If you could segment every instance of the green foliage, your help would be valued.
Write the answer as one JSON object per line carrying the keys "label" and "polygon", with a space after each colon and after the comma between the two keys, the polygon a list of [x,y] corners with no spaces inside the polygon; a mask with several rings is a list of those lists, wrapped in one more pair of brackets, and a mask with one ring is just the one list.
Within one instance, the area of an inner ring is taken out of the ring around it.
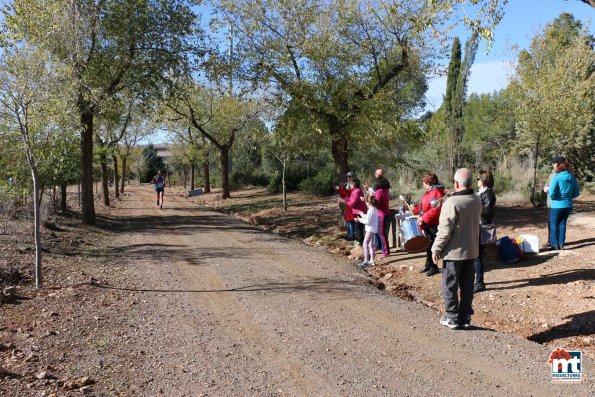
{"label": "green foliage", "polygon": [[592,47],[593,37],[584,31],[581,23],[568,14],[562,14],[547,26],[543,33],[534,37],[529,51],[521,51],[513,80],[508,90],[515,101],[514,113],[518,128],[517,148],[520,153],[533,153],[544,164],[554,155],[563,154],[570,160],[579,179],[588,180],[593,178],[595,166],[592,154],[595,150],[595,75],[593,71],[595,67],[595,52]]}
{"label": "green foliage", "polygon": [[[305,180],[308,176],[303,169],[298,168],[294,167],[287,168],[285,177],[286,191],[293,191],[297,190],[301,182]],[[282,172],[277,170],[270,175],[268,183],[267,188],[271,193],[278,193],[282,192]]]}
{"label": "green foliage", "polygon": [[253,168],[240,168],[232,173],[230,177],[230,185],[232,189],[244,186],[267,186],[269,183],[270,175],[260,170]]}
{"label": "green foliage", "polygon": [[513,182],[512,176],[508,173],[504,173],[497,170],[492,170],[494,178],[494,190],[499,193],[500,192],[505,192],[513,190],[517,187]]}
{"label": "green foliage", "polygon": [[298,185],[298,189],[307,193],[316,195],[321,196],[327,196],[332,194],[335,179],[335,175],[334,168],[330,167],[327,167],[320,170],[317,174],[302,181]]}
{"label": "green foliage", "polygon": [[154,144],[150,144],[143,149],[142,155],[144,166],[139,176],[140,180],[145,183],[150,182],[160,169],[163,173],[165,169],[165,164],[162,158],[158,155],[156,150],[153,145]]}
{"label": "green foliage", "polygon": [[505,91],[488,94],[471,94],[465,104],[464,113],[465,134],[460,149],[462,164],[471,164],[475,169],[485,168],[489,169],[506,168],[508,163],[508,159],[511,155],[511,148],[515,138],[515,124],[513,114],[513,103]]}

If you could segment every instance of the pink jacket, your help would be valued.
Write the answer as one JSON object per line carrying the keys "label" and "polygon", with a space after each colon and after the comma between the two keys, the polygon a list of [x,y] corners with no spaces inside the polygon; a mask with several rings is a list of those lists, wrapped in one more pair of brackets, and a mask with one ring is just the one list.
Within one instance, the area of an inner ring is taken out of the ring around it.
{"label": "pink jacket", "polygon": [[[367,213],[367,205],[361,199],[364,195],[361,189],[356,187],[352,187],[349,198],[346,198],[346,205],[350,205],[352,209],[362,211],[360,212]],[[353,211],[354,213],[358,213],[357,211]]]}
{"label": "pink jacket", "polygon": [[389,193],[389,188],[382,188],[375,191],[375,197],[378,203],[377,207],[379,215],[383,217],[390,215],[389,200],[390,200]]}

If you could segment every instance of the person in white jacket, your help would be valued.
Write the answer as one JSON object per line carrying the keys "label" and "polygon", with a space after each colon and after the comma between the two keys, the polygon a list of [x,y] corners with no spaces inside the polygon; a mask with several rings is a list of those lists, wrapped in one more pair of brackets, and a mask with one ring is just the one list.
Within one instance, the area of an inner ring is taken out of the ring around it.
{"label": "person in white jacket", "polygon": [[362,268],[374,265],[374,255],[375,251],[374,246],[374,241],[378,230],[378,220],[377,199],[372,195],[366,197],[366,204],[368,208],[367,214],[360,211],[357,212],[362,216],[355,219],[365,225],[365,235],[363,243],[364,255],[364,261],[357,265]]}

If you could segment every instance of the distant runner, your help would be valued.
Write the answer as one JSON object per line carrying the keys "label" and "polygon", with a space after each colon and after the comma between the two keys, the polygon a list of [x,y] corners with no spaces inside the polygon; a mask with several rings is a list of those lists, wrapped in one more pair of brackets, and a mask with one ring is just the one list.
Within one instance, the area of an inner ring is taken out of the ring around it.
{"label": "distant runner", "polygon": [[[157,205],[159,205],[161,210],[163,206],[164,195],[165,179],[160,170],[159,170],[157,175],[153,177],[152,183],[156,184],[155,185],[155,189],[157,196]],[[160,197],[161,194],[161,199]]]}

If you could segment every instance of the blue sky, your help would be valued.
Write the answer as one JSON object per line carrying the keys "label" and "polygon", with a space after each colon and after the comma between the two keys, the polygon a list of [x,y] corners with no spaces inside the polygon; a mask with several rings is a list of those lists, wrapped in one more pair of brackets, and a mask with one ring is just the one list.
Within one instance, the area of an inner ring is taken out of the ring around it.
{"label": "blue sky", "polygon": [[[510,0],[504,9],[504,17],[494,31],[495,37],[492,49],[486,54],[485,42],[480,45],[470,76],[468,93],[491,93],[506,86],[511,70],[510,63],[516,59],[511,49],[515,44],[522,48],[528,48],[532,37],[548,23],[552,21],[563,12],[571,13],[586,26],[591,33],[595,35],[595,9],[577,0]],[[446,77],[441,77],[432,80],[426,96],[428,104],[427,110],[435,110],[440,106],[446,87]],[[462,27],[453,33],[459,36],[463,44],[469,33]]]}

